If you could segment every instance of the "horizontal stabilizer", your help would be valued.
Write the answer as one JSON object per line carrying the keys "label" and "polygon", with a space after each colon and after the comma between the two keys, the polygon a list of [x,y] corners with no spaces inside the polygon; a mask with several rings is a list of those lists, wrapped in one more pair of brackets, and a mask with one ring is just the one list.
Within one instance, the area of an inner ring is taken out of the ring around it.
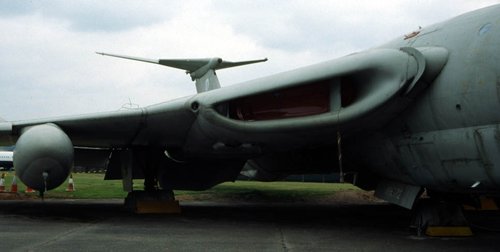
{"label": "horizontal stabilizer", "polygon": [[218,80],[215,74],[215,70],[223,69],[233,67],[256,63],[267,61],[267,58],[255,60],[233,62],[225,61],[220,58],[209,58],[187,59],[160,59],[158,60],[127,56],[97,52],[96,53],[104,56],[108,56],[144,62],[157,64],[180,69],[186,70],[186,73],[190,75],[193,81],[196,81],[196,85],[198,93],[215,89],[220,87]]}
{"label": "horizontal stabilizer", "polygon": [[157,64],[159,64],[159,60],[153,60],[144,58],[134,57],[120,55],[104,53],[100,52],[96,52],[96,54],[102,55],[104,56],[108,56],[120,58],[145,62]]}
{"label": "horizontal stabilizer", "polygon": [[258,60],[244,61],[234,62],[224,61],[219,58],[205,58],[201,59],[162,59],[158,60],[158,64],[175,68],[187,70],[187,73],[192,73],[203,67],[208,64],[213,62],[214,64],[213,70],[217,70],[227,68],[239,66],[267,61],[267,58]]}

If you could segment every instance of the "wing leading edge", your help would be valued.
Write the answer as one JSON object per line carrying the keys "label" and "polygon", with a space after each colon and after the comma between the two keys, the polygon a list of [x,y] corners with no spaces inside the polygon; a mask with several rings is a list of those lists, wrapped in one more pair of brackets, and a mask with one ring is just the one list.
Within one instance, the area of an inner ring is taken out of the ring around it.
{"label": "wing leading edge", "polygon": [[[399,113],[422,91],[439,72],[446,62],[448,53],[444,48],[405,48],[401,50],[385,49],[378,49],[352,55],[340,59],[253,81],[193,97],[190,101],[193,106],[197,108],[198,118],[195,122],[201,133],[213,138],[212,144],[233,146],[237,143],[244,145],[254,145],[258,143],[267,147],[284,148],[291,146],[297,148],[308,145],[312,142],[324,142],[325,138],[334,139],[338,131],[351,134],[361,131],[380,127]],[[198,137],[193,139],[189,135],[187,142],[195,148]]]}

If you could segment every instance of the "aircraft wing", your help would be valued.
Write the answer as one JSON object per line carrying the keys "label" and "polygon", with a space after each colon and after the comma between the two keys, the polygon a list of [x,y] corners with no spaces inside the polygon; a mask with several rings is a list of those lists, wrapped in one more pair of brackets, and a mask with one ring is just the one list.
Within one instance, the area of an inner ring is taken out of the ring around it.
{"label": "aircraft wing", "polygon": [[[347,56],[343,58],[228,87],[143,108],[85,115],[11,122],[0,122],[0,129],[3,144],[11,143],[28,127],[48,123],[52,123],[60,127],[71,139],[75,146],[98,147],[123,147],[133,145],[144,145],[154,143],[181,147],[193,139],[193,126],[198,125],[205,134],[222,140],[228,138],[255,139],[261,138],[259,134],[289,131],[300,131],[327,127],[346,132],[360,130],[368,126],[358,123],[374,116],[374,112],[383,108],[386,115],[389,108],[383,106],[393,99],[400,99],[397,108],[401,109],[401,102],[410,98],[438,72],[446,61],[447,53],[444,48],[404,48],[400,50],[388,49],[378,49]],[[384,124],[384,119],[378,117],[376,125]],[[7,136],[14,136],[8,140]]]}
{"label": "aircraft wing", "polygon": [[[180,158],[184,161],[194,160],[191,164],[171,163],[174,171],[168,178],[172,188],[193,189],[203,189],[231,178],[238,174],[245,162],[250,159],[256,159],[250,166],[263,166],[258,158],[269,154],[335,144],[339,133],[345,136],[380,127],[402,111],[412,100],[440,71],[447,59],[447,51],[442,48],[403,48],[399,49],[375,49],[319,64],[240,84],[218,89],[139,109],[47,119],[0,123],[0,137],[3,144],[12,144],[18,137],[14,160],[16,167],[31,167],[29,161],[19,161],[16,166],[16,160],[35,160],[52,151],[56,157],[64,157],[56,162],[70,165],[73,154],[72,146],[135,151],[153,147],[166,149],[172,159]],[[129,162],[126,156],[120,154],[119,163]],[[64,154],[60,154],[61,150],[67,150]]]}
{"label": "aircraft wing", "polygon": [[[15,143],[17,137],[21,135],[23,131],[33,126],[50,123],[58,126],[69,136],[75,146],[86,147],[97,147],[108,148],[115,147],[119,148],[141,143],[137,142],[140,135],[144,135],[151,126],[147,124],[158,117],[161,117],[161,123],[168,122],[168,126],[164,136],[172,142],[181,142],[178,136],[185,135],[194,118],[192,115],[184,113],[182,109],[184,105],[185,99],[178,99],[165,104],[161,104],[147,108],[142,108],[99,113],[82,115],[10,122],[0,123],[0,129],[3,129],[3,145],[9,142]],[[5,131],[10,131],[11,138],[6,138]]]}

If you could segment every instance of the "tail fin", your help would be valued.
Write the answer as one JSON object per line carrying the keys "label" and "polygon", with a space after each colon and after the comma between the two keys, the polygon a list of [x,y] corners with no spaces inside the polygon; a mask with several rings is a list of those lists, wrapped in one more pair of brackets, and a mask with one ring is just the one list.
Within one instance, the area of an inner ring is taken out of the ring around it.
{"label": "tail fin", "polygon": [[104,56],[108,56],[150,63],[158,64],[170,67],[186,70],[186,74],[190,74],[191,78],[196,84],[196,88],[198,93],[220,88],[220,84],[216,75],[215,70],[239,66],[267,61],[267,58],[263,59],[247,61],[233,62],[225,61],[220,58],[211,58],[189,59],[162,59],[156,60],[134,57],[96,52],[96,53]]}

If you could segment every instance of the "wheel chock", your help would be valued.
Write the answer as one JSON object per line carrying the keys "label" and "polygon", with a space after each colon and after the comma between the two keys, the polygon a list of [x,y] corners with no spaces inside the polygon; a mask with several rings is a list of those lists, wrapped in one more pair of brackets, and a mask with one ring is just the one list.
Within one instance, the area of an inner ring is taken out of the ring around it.
{"label": "wheel chock", "polygon": [[140,200],[136,201],[135,213],[140,214],[177,214],[181,213],[181,209],[178,200],[169,201],[161,200]]}
{"label": "wheel chock", "polygon": [[128,194],[125,200],[124,204],[125,208],[132,212],[139,214],[177,214],[181,213],[181,209],[178,201],[173,197],[173,192],[169,191],[157,191],[153,192],[137,191],[133,191]]}
{"label": "wheel chock", "polygon": [[497,204],[493,198],[481,196],[480,199],[480,208],[473,207],[473,206],[466,205],[462,206],[464,207],[464,210],[472,211],[476,210],[477,211],[495,211],[499,210],[499,209]]}
{"label": "wheel chock", "polygon": [[434,237],[466,237],[473,236],[472,229],[468,226],[428,226],[426,229],[425,233],[427,236]]}

